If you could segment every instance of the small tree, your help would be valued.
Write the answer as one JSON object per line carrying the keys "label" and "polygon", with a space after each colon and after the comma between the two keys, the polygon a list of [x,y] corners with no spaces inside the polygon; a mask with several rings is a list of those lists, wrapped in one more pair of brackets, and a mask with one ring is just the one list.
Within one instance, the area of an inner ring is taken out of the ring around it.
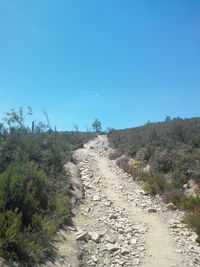
{"label": "small tree", "polygon": [[79,128],[77,124],[73,124],[73,128],[77,134],[79,132]]}
{"label": "small tree", "polygon": [[171,121],[171,117],[170,116],[166,116],[165,121],[166,122],[167,122]]}
{"label": "small tree", "polygon": [[92,127],[94,131],[99,132],[101,132],[101,122],[97,119],[96,118],[92,124]]}
{"label": "small tree", "polygon": [[10,112],[5,113],[6,115],[6,117],[2,119],[8,124],[9,127],[16,126],[20,127],[24,127],[24,121],[26,116],[28,116],[33,115],[32,110],[32,109],[29,105],[27,108],[27,112],[28,113],[24,114],[24,111],[22,107],[20,107],[18,111],[16,111],[13,109],[12,108]]}

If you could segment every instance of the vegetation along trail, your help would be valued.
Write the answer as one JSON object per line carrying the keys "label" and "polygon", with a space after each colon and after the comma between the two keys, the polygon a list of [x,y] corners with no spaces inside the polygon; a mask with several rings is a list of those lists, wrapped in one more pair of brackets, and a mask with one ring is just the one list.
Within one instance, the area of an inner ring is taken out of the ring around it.
{"label": "vegetation along trail", "polygon": [[84,148],[76,150],[74,157],[77,162],[79,173],[84,189],[84,197],[78,209],[74,222],[74,236],[78,244],[80,265],[77,265],[72,262],[68,266],[116,266],[137,266],[152,267],[161,266],[165,267],[176,266],[199,266],[199,247],[195,241],[195,234],[190,232],[187,228],[181,221],[183,214],[179,211],[175,211],[167,210],[166,205],[157,197],[152,198],[145,193],[129,176],[116,166],[115,162],[108,159],[109,148],[108,141],[106,136],[102,135],[86,144]]}

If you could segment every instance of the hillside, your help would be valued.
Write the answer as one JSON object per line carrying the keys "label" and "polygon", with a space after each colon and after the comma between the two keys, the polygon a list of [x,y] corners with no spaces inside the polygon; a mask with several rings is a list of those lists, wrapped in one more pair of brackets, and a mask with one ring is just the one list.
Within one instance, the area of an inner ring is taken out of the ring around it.
{"label": "hillside", "polygon": [[60,133],[49,128],[43,123],[33,123],[31,128],[25,125],[24,120],[26,116],[33,115],[29,107],[27,115],[22,108],[18,111],[12,110],[6,114],[4,121],[0,126],[0,256],[11,263],[13,262],[20,262],[21,266],[31,266],[48,258],[52,258],[55,253],[52,242],[58,229],[65,224],[71,223],[71,201],[69,191],[69,184],[70,174],[66,172],[64,166],[67,161],[71,160],[73,151],[78,148],[82,147],[84,143],[95,137],[95,133],[64,132]]}
{"label": "hillside", "polygon": [[110,144],[116,151],[110,154],[110,159],[117,159],[117,164],[121,167],[143,186],[147,193],[155,195],[160,194],[164,201],[168,203],[172,202],[180,208],[186,209],[190,211],[190,215],[186,219],[196,230],[200,236],[200,197],[199,195],[200,189],[200,118],[182,119],[178,118],[170,121],[158,123],[150,123],[144,126],[130,129],[120,130],[113,130],[109,132],[108,136]]}
{"label": "hillside", "polygon": [[200,182],[199,171],[200,149],[200,118],[194,118],[185,120],[180,119],[167,122],[157,123],[151,123],[140,127],[122,130],[112,130],[108,135],[111,146],[117,150],[119,155],[123,154],[144,162],[150,164],[152,171],[166,173],[180,172],[186,181],[190,178]]}
{"label": "hillside", "polygon": [[[26,114],[22,108],[18,111],[13,110],[7,113],[0,127],[0,263],[2,257],[9,266],[55,266],[59,267],[69,263],[73,266],[98,266],[114,264],[126,266],[148,266],[150,261],[152,266],[169,266],[169,264],[183,262],[186,267],[191,261],[195,267],[199,264],[195,257],[199,248],[196,242],[197,235],[187,227],[188,222],[200,237],[200,198],[199,194],[200,170],[200,140],[199,136],[200,124],[200,119],[196,118],[185,120],[178,119],[162,123],[151,123],[141,127],[130,129],[109,131],[108,137],[94,132],[58,132],[41,123],[32,123],[32,127],[27,127],[24,121],[26,116],[33,115],[29,107]],[[80,207],[74,205],[78,190],[85,197],[78,199]],[[168,227],[173,235],[175,226],[177,240],[170,238]],[[71,166],[67,172],[64,164],[70,161]],[[161,247],[159,242],[168,243],[168,248]],[[188,210],[187,216],[182,217],[182,209]],[[174,249],[181,249],[181,256]],[[193,253],[188,250],[192,243]],[[124,261],[118,261],[116,254]],[[183,237],[185,233],[192,238]],[[158,233],[162,233],[162,242]],[[122,173],[121,167],[127,174]],[[67,230],[63,226],[68,225]],[[177,221],[171,222],[172,218]],[[180,230],[176,229],[179,224]]]}

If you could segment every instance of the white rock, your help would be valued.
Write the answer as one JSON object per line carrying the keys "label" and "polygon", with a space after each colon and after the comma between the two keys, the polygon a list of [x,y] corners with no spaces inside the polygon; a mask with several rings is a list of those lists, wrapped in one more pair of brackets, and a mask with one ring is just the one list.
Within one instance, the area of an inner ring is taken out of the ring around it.
{"label": "white rock", "polygon": [[119,245],[115,244],[106,244],[105,246],[105,250],[108,250],[110,252],[114,252],[120,249]]}
{"label": "white rock", "polygon": [[98,262],[98,260],[96,256],[94,254],[92,257],[91,255],[91,259],[96,263]]}
{"label": "white rock", "polygon": [[121,260],[117,259],[115,259],[112,261],[112,265],[113,263],[115,267],[119,266],[123,266],[125,262]]}
{"label": "white rock", "polygon": [[105,265],[110,265],[110,260],[108,259],[104,259],[103,262]]}
{"label": "white rock", "polygon": [[176,207],[172,202],[167,204],[167,208],[170,210],[175,210],[176,208]]}
{"label": "white rock", "polygon": [[106,201],[104,204],[106,206],[111,206],[111,202]]}
{"label": "white rock", "polygon": [[85,241],[89,239],[90,238],[89,234],[85,231],[80,231],[76,233],[76,240],[85,240]]}
{"label": "white rock", "polygon": [[132,245],[135,245],[137,243],[137,239],[133,238],[135,239],[131,239],[131,241],[130,241]]}
{"label": "white rock", "polygon": [[94,232],[90,232],[89,234],[91,239],[92,240],[97,243],[99,243],[100,239],[100,235],[98,233]]}
{"label": "white rock", "polygon": [[132,236],[129,232],[126,236],[126,239],[129,240],[133,237]]}
{"label": "white rock", "polygon": [[68,230],[70,231],[74,231],[72,232],[76,231],[75,228],[68,226]]}
{"label": "white rock", "polygon": [[130,252],[128,248],[123,247],[121,251],[121,254],[124,255],[129,254],[129,252]]}
{"label": "white rock", "polygon": [[85,210],[84,211],[87,213],[91,210],[89,209],[91,208],[87,207],[83,209]]}
{"label": "white rock", "polygon": [[126,233],[132,233],[134,231],[129,227],[128,227],[123,231]]}
{"label": "white rock", "polygon": [[115,240],[113,236],[106,236],[106,241],[110,243],[115,243]]}
{"label": "white rock", "polygon": [[95,266],[96,265],[94,261],[92,260],[88,260],[87,263],[88,266]]}
{"label": "white rock", "polygon": [[153,208],[149,208],[148,211],[148,213],[156,213],[157,211],[157,210]]}
{"label": "white rock", "polygon": [[107,230],[108,229],[105,229],[103,230],[99,233],[100,237],[103,237],[105,234],[106,236]]}
{"label": "white rock", "polygon": [[108,217],[111,219],[116,219],[118,216],[116,214],[112,214]]}
{"label": "white rock", "polygon": [[93,198],[93,201],[100,201],[101,199],[99,195],[95,195]]}

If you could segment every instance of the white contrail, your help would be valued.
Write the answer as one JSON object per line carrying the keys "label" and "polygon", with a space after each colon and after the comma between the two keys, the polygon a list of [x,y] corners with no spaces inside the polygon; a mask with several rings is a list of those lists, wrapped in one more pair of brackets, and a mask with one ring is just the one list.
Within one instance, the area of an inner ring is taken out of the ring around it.
{"label": "white contrail", "polygon": [[136,89],[130,90],[125,90],[121,89],[119,90],[112,90],[96,91],[98,92],[92,91],[66,91],[65,94],[70,95],[91,95],[89,94],[93,95],[92,94],[96,96],[100,96],[102,94],[109,94],[124,93],[132,93],[138,91],[145,91],[143,90],[134,90]]}

